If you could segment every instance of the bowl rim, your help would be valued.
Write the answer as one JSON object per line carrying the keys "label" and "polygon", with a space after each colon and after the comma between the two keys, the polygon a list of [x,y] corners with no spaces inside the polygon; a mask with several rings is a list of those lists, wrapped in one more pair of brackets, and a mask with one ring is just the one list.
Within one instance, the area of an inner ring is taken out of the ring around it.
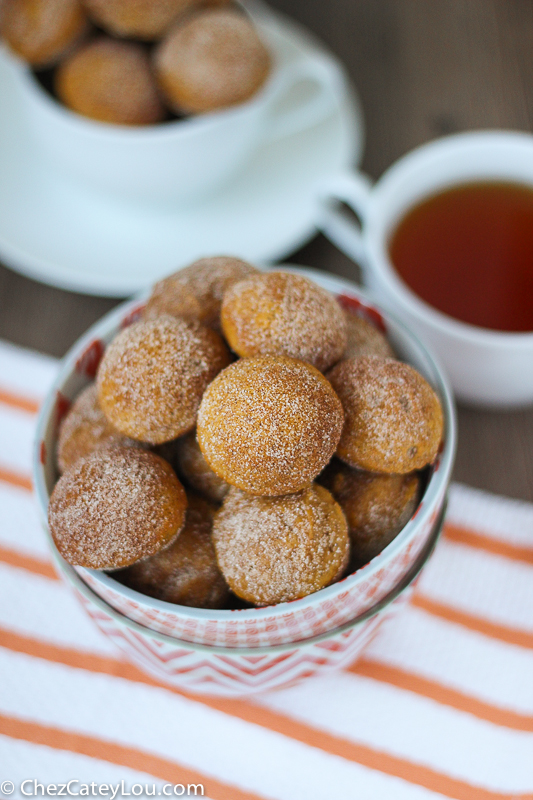
{"label": "bowl rim", "polygon": [[447,506],[447,498],[433,526],[431,535],[411,568],[387,595],[366,611],[352,620],[330,631],[308,638],[276,645],[248,646],[231,647],[198,643],[175,638],[136,622],[115,609],[93,591],[80,577],[72,566],[61,557],[54,544],[48,529],[46,531],[50,541],[54,565],[63,580],[116,622],[143,636],[147,635],[170,646],[223,656],[259,656],[290,652],[312,646],[346,633],[381,613],[415,582],[433,553],[443,530]]}
{"label": "bowl rim", "polygon": [[[154,609],[163,614],[193,619],[199,622],[235,623],[239,624],[292,615],[320,602],[326,602],[345,592],[350,593],[357,584],[362,584],[386,565],[414,534],[415,527],[421,526],[430,518],[443,486],[447,487],[450,480],[456,451],[457,427],[453,397],[448,381],[437,360],[403,322],[380,303],[376,303],[371,295],[349,280],[316,269],[290,264],[281,264],[271,269],[289,271],[309,277],[336,295],[347,293],[383,314],[386,322],[390,319],[415,346],[431,367],[442,406],[445,424],[444,442],[440,456],[439,469],[432,474],[415,514],[390,544],[365,566],[336,582],[308,596],[279,604],[249,609],[216,610],[195,608],[173,604],[144,595],[119,583],[103,571],[87,570],[93,577],[113,592],[142,607]],[[148,291],[121,304],[92,325],[68,351],[62,360],[60,368],[39,413],[36,429],[33,458],[33,481],[44,527],[48,531],[47,511],[49,498],[44,477],[40,445],[56,402],[56,393],[72,373],[76,362],[92,341],[110,330],[118,328],[125,317],[140,307],[149,295]],[[85,568],[77,567],[78,574],[83,574]]]}

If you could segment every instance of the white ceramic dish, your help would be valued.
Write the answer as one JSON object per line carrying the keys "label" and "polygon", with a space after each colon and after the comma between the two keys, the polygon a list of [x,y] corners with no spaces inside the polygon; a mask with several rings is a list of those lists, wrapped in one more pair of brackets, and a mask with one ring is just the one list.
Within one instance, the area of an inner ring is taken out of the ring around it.
{"label": "white ceramic dish", "polygon": [[328,189],[328,199],[336,198],[350,205],[362,222],[361,228],[352,220],[348,220],[338,209],[326,208],[319,224],[325,234],[363,267],[365,284],[371,288],[375,296],[393,310],[433,348],[444,364],[459,399],[470,404],[501,408],[524,406],[533,403],[533,333],[515,333],[490,330],[464,323],[441,312],[426,303],[407,286],[393,268],[388,253],[389,237],[406,211],[426,196],[457,184],[488,180],[519,182],[533,188],[533,135],[524,133],[499,131],[482,131],[459,134],[425,144],[400,159],[373,185],[362,175],[343,176]]}
{"label": "white ceramic dish", "polygon": [[[449,388],[433,358],[413,335],[391,315],[384,314],[351,283],[318,271],[292,267],[295,271],[305,274],[350,304],[382,322],[397,353],[419,370],[434,387],[441,400],[445,421],[445,435],[442,449],[430,473],[425,491],[415,514],[398,536],[369,564],[346,578],[305,598],[265,608],[214,611],[174,605],[150,598],[124,586],[103,572],[77,568],[78,572],[91,589],[120,613],[152,629],[189,642],[232,647],[247,646],[251,647],[275,645],[304,639],[330,631],[364,613],[388,594],[410,570],[431,534],[436,519],[442,510],[455,456],[456,431],[453,404]],[[122,327],[132,321],[139,309],[140,301],[123,304],[93,326],[65,356],[62,367],[39,416],[35,457],[34,481],[43,520],[46,525],[48,499],[57,478],[55,462],[56,439],[59,422],[69,403],[94,376],[105,347]]]}
{"label": "white ceramic dish", "polygon": [[289,59],[318,57],[336,69],[340,78],[331,116],[304,131],[260,147],[239,176],[204,202],[186,205],[122,202],[81,187],[79,183],[63,176],[41,157],[25,127],[23,111],[13,80],[11,60],[0,50],[0,256],[6,265],[31,277],[65,289],[108,296],[125,297],[147,288],[157,279],[202,256],[228,252],[258,263],[275,262],[300,246],[315,233],[321,186],[333,176],[358,164],[362,154],[363,122],[358,100],[346,82],[342,66],[296,26],[268,10],[268,25],[275,28]]}
{"label": "white ceramic dish", "polygon": [[304,131],[333,115],[338,97],[344,93],[343,76],[333,60],[315,51],[306,53],[287,46],[285,30],[271,16],[258,14],[255,24],[272,57],[272,69],[264,87],[246,102],[230,108],[164,123],[134,127],[102,123],[74,113],[57,101],[39,84],[28,65],[16,57],[12,59],[13,86],[21,104],[28,129],[43,158],[80,185],[123,200],[187,204],[197,202],[219,190],[241,170],[257,147]]}
{"label": "white ceramic dish", "polygon": [[82,581],[74,569],[61,558],[50,539],[56,567],[63,578],[74,590],[86,611],[105,635],[114,642],[129,660],[154,678],[178,689],[219,696],[244,696],[289,686],[310,677],[323,675],[353,662],[373,638],[382,622],[398,611],[408,600],[417,577],[429,558],[439,537],[444,513],[435,522],[427,544],[406,576],[380,603],[376,603],[367,613],[331,632],[305,641],[273,647],[251,648],[230,648],[196,645],[174,639],[133,622],[109,606]]}

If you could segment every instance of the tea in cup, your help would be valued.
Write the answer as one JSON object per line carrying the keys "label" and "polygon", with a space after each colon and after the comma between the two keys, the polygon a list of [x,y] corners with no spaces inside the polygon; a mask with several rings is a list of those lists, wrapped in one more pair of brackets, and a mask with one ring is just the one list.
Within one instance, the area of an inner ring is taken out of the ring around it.
{"label": "tea in cup", "polygon": [[458,134],[423,145],[396,162],[373,187],[363,175],[343,176],[328,188],[330,198],[344,201],[361,219],[360,227],[330,206],[325,211],[321,229],[349,255],[361,263],[365,282],[381,300],[399,313],[431,344],[447,369],[458,398],[467,403],[496,407],[524,406],[533,402],[533,135],[496,131]]}

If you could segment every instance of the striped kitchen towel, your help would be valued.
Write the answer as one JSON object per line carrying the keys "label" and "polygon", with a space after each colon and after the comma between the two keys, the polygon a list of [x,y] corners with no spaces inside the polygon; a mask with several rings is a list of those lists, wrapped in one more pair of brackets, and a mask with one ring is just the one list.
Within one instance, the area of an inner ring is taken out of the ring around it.
{"label": "striped kitchen towel", "polygon": [[246,701],[197,697],[166,688],[128,664],[96,628],[52,568],[31,492],[30,461],[36,411],[58,367],[55,360],[0,342],[0,797],[41,796],[53,784],[49,794],[65,796],[68,780],[72,794],[92,785],[91,796],[112,796],[113,787],[121,786],[119,797],[130,790],[163,793],[164,784],[173,784],[178,797],[188,784],[201,784],[211,800],[353,800],[421,800],[446,797],[461,800],[533,799],[533,505],[497,497],[454,484],[444,536],[422,576],[412,602],[381,629],[361,660],[347,670]]}

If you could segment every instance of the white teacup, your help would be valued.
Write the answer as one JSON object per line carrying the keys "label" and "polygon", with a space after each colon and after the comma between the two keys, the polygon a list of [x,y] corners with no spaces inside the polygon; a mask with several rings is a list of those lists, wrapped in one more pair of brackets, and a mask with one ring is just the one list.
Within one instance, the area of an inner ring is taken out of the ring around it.
{"label": "white teacup", "polygon": [[529,185],[533,188],[533,135],[515,132],[488,131],[457,134],[423,145],[400,159],[372,186],[367,178],[360,174],[340,176],[327,187],[327,199],[344,201],[359,216],[361,227],[327,201],[320,227],[325,234],[362,267],[364,282],[380,301],[396,311],[434,350],[444,364],[459,399],[470,404],[497,407],[516,407],[533,403],[533,333],[499,332],[464,323],[439,311],[425,302],[408,287],[395,270],[389,256],[388,245],[392,234],[407,211],[426,197],[454,185],[478,181],[497,180]]}
{"label": "white teacup", "polygon": [[147,201],[180,202],[197,200],[219,188],[241,168],[260,144],[278,139],[308,128],[330,115],[344,89],[344,78],[341,70],[332,59],[317,51],[312,53],[297,47],[278,22],[269,15],[254,20],[261,37],[271,52],[273,63],[271,74],[260,91],[246,103],[219,111],[156,125],[133,127],[101,123],[76,114],[62,105],[44,90],[26,65],[14,57],[12,64],[24,112],[36,144],[53,165],[83,185],[126,199]]}

